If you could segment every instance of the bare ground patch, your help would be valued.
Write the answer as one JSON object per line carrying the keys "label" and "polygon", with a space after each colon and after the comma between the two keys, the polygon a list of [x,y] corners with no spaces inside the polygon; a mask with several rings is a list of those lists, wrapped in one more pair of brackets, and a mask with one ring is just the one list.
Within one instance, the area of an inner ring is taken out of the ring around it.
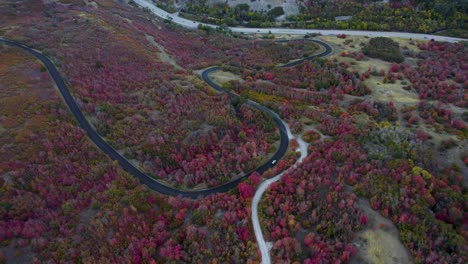
{"label": "bare ground patch", "polygon": [[181,70],[183,68],[179,66],[174,59],[169,56],[161,45],[156,42],[155,41],[153,37],[149,35],[146,35],[147,40],[160,51],[159,53],[159,57],[161,60],[162,61],[168,63],[173,66],[177,69]]}
{"label": "bare ground patch", "polygon": [[[336,59],[340,62],[345,62],[349,65],[348,69],[351,71],[356,71],[361,74],[370,69],[378,72],[383,71],[386,75],[392,64],[392,63],[378,59],[368,58],[358,61],[351,57],[343,57],[340,55],[343,51],[347,54],[354,52],[360,53],[363,45],[369,41],[369,38],[354,36],[349,36],[344,39],[337,38],[336,36],[321,36],[320,39],[329,42],[335,50],[335,54],[329,57],[332,59]],[[369,98],[375,101],[394,102],[398,108],[402,104],[415,104],[419,102],[419,97],[414,91],[402,89],[405,85],[409,85],[410,82],[405,78],[398,80],[394,83],[384,83],[384,76],[371,76],[363,82],[371,89],[371,94],[364,97],[365,98]],[[417,46],[410,44],[412,40],[404,39],[394,39],[402,46],[406,46],[410,49],[416,51],[418,50]]]}
{"label": "bare ground patch", "polygon": [[419,102],[419,98],[417,94],[413,92],[405,90],[401,87],[405,86],[401,83],[404,81],[398,81],[394,84],[388,83],[383,83],[380,77],[374,77],[372,76],[364,82],[371,90],[371,94],[369,95],[373,100],[378,101],[390,102],[391,101],[398,104],[416,104]]}
{"label": "bare ground patch", "polygon": [[242,78],[239,76],[229,72],[223,71],[217,71],[210,73],[210,77],[217,83],[221,85],[222,85],[231,81],[242,81]]}
{"label": "bare ground patch", "polygon": [[[340,51],[354,52],[358,52],[362,49],[362,44],[367,44],[370,39],[369,37],[361,36],[347,36],[343,39],[335,36],[329,35],[318,37],[323,40],[333,44],[337,46],[337,48],[341,49]],[[426,41],[406,39],[407,38],[393,38],[391,39],[400,44],[400,48],[404,50],[407,49],[411,51],[418,52],[419,48],[417,47],[417,43],[426,42]],[[347,44],[345,43],[350,42]]]}
{"label": "bare ground patch", "polygon": [[357,255],[352,259],[350,263],[355,264],[369,263],[382,264],[402,264],[413,263],[412,258],[407,248],[400,242],[398,230],[390,220],[385,218],[375,211],[371,209],[368,201],[362,199],[358,201],[358,207],[365,212],[368,218],[368,228],[358,234],[356,238],[353,242],[358,250]]}

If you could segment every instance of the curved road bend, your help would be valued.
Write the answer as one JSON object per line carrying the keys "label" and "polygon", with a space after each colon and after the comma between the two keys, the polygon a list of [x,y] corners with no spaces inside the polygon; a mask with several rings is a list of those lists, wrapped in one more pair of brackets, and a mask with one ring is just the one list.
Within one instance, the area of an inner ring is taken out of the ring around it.
{"label": "curved road bend", "polygon": [[[99,148],[113,160],[118,162],[123,169],[140,180],[140,182],[146,185],[150,188],[162,194],[176,196],[178,195],[194,199],[199,197],[221,192],[226,192],[234,188],[244,179],[248,177],[254,172],[261,174],[274,166],[273,160],[278,160],[285,154],[289,142],[286,129],[283,122],[276,113],[267,108],[249,100],[246,102],[257,109],[266,113],[272,117],[278,127],[280,135],[280,146],[273,156],[265,163],[260,166],[256,169],[233,181],[211,188],[201,190],[189,191],[184,191],[172,188],[147,175],[131,163],[104,140],[94,129],[87,120],[68,89],[63,79],[57,69],[48,58],[38,51],[11,40],[4,39],[0,37],[0,42],[11,46],[19,48],[29,53],[41,61],[46,67],[57,86],[65,102],[76,119],[80,127],[86,131],[89,137],[94,143]],[[225,90],[208,77],[210,73],[219,69],[219,67],[214,67],[203,71],[202,76],[204,81],[218,91],[225,93],[232,97],[237,95],[229,91]],[[310,57],[326,56],[331,52],[331,48],[323,42],[316,41],[325,47],[325,52]],[[298,62],[294,61],[292,65],[298,64]],[[300,63],[305,59],[300,59]]]}
{"label": "curved road bend", "polygon": [[320,53],[316,54],[300,59],[292,61],[282,65],[279,66],[283,68],[295,66],[303,63],[304,61],[314,59],[314,58],[325,57],[333,53],[333,50],[331,46],[324,42],[316,39],[302,39],[304,40],[316,43],[317,44],[318,44],[324,48],[324,51]]}

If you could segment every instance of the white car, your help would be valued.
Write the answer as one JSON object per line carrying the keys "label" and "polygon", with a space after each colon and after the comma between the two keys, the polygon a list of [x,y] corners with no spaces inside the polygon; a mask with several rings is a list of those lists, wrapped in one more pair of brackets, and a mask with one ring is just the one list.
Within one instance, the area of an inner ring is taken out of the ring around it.
{"label": "white car", "polygon": [[271,164],[273,165],[276,164],[277,160],[273,160]]}

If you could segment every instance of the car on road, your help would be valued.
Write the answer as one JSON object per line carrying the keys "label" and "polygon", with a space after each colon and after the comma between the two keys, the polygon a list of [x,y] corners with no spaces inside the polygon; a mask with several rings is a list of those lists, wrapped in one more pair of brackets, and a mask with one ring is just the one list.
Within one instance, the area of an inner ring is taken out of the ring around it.
{"label": "car on road", "polygon": [[276,164],[277,160],[273,160],[271,164],[274,165]]}

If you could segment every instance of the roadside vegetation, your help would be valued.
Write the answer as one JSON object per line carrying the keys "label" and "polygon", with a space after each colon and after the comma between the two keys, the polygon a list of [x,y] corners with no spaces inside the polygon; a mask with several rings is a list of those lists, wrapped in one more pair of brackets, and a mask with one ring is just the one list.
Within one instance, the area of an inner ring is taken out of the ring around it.
{"label": "roadside vegetation", "polygon": [[386,61],[400,63],[404,61],[404,58],[401,52],[399,44],[391,39],[382,37],[377,37],[379,38],[374,38],[370,40],[368,44],[363,48],[363,53],[369,57],[378,58]]}
{"label": "roadside vegetation", "polygon": [[[243,104],[248,98],[272,109],[309,143],[308,156],[267,190],[259,205],[260,222],[267,242],[272,242],[271,257],[276,262],[326,263],[358,261],[364,249],[355,244],[359,232],[374,232],[367,210],[373,209],[395,226],[402,245],[416,263],[467,263],[467,178],[468,173],[467,46],[463,43],[443,43],[432,41],[384,40],[374,46],[401,52],[405,60],[388,62],[365,54],[365,49],[376,41],[365,37],[320,37],[334,46],[334,55],[286,68],[275,66],[317,52],[318,47],[307,41],[278,42],[222,32],[188,31],[164,22],[133,6],[105,0],[96,0],[97,8],[78,1],[59,3],[26,2],[0,3],[0,31],[5,38],[17,40],[44,53],[57,65],[82,109],[100,134],[129,159],[157,179],[182,189],[191,189],[219,185],[262,163],[275,149],[278,138],[273,122],[260,112]],[[250,221],[251,199],[261,181],[289,168],[298,157],[296,140],[291,140],[289,153],[262,176],[255,173],[231,191],[194,200],[160,195],[143,186],[98,150],[76,124],[41,64],[24,52],[2,45],[0,51],[0,134],[0,263],[85,262],[146,263],[163,262],[186,263],[252,263],[261,261]],[[229,78],[222,85],[242,96],[237,100],[232,100],[205,85],[194,71],[219,64]],[[365,200],[371,208],[363,208],[359,200]],[[149,35],[158,44],[158,48],[147,39]],[[168,60],[159,59],[161,49]],[[384,6],[395,10],[409,8]]]}
{"label": "roadside vegetation", "polygon": [[[240,4],[225,2],[214,3],[198,0],[186,2],[182,7],[180,14],[185,17],[207,23],[231,26],[266,27],[287,27],[294,28],[360,30],[413,32],[418,33],[436,33],[449,36],[467,38],[468,30],[466,23],[468,6],[466,2],[445,0],[431,1],[420,0],[414,1],[408,1],[392,0],[387,2],[372,0],[333,0],[329,1],[309,0],[298,2],[300,12],[296,15],[290,15],[284,19],[278,21],[274,19],[283,14],[280,6],[274,7],[270,5],[269,10],[257,11],[251,10],[249,5],[244,3]],[[170,12],[174,12],[172,0],[155,0],[157,4]],[[334,19],[341,16],[346,19]]]}

